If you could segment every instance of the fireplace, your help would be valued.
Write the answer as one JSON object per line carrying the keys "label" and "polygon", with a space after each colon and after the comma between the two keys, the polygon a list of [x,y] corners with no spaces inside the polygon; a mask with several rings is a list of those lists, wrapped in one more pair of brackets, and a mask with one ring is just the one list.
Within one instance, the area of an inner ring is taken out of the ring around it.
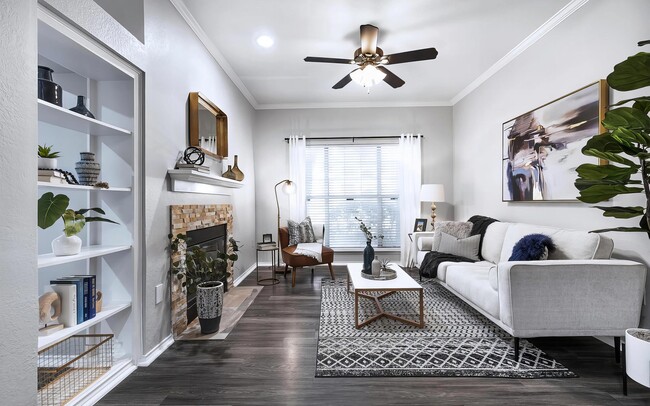
{"label": "fireplace", "polygon": [[[206,205],[188,204],[190,205],[174,205],[170,206],[171,222],[170,233],[174,236],[181,234],[188,235],[191,239],[188,243],[190,247],[197,244],[210,251],[223,250],[227,248],[227,238],[233,235],[233,223],[232,206],[228,204]],[[193,303],[188,306],[188,299],[184,288],[178,279],[174,277],[170,279],[171,291],[171,307],[172,329],[174,338],[179,337],[196,315],[196,311],[188,309]],[[233,278],[231,275],[225,286],[233,287]],[[228,265],[228,272],[232,273],[231,265]],[[198,324],[198,319],[193,322]],[[216,232],[217,228],[222,231]]]}
{"label": "fireplace", "polygon": [[[226,252],[227,228],[227,224],[221,224],[213,226],[187,231],[187,236],[189,240],[187,249],[197,246],[205,250],[209,256],[216,258],[216,252]],[[191,322],[197,317],[196,294],[187,296],[187,324]],[[227,288],[227,281],[223,288]]]}

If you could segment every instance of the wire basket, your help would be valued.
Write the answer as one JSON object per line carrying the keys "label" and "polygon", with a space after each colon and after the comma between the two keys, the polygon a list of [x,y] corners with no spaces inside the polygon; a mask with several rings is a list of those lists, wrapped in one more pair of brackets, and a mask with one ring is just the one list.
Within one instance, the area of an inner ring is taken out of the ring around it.
{"label": "wire basket", "polygon": [[113,334],[93,334],[89,335],[75,335],[39,351],[38,356],[38,395],[39,405],[62,405],[66,403],[100,377],[111,368],[113,361]]}

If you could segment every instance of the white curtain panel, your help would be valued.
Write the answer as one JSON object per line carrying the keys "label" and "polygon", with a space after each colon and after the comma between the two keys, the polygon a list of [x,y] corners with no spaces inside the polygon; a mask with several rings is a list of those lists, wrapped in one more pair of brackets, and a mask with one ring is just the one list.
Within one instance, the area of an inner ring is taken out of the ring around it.
{"label": "white curtain panel", "polygon": [[289,137],[289,179],[295,183],[295,193],[289,196],[289,218],[295,221],[302,221],[306,216],[306,140],[304,136],[293,135]]}
{"label": "white curtain panel", "polygon": [[414,219],[420,216],[420,201],[419,196],[421,184],[421,139],[419,134],[415,135],[411,134],[404,134],[400,136],[399,147],[401,161],[399,205],[400,205],[400,221],[401,255],[400,260],[402,266],[407,266],[410,258],[410,252],[412,243],[408,236],[413,230]]}

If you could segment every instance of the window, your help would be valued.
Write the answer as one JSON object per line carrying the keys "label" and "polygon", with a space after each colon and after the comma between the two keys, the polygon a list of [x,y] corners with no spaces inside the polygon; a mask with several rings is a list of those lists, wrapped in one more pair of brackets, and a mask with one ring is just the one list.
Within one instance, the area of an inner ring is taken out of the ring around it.
{"label": "window", "polygon": [[336,145],[307,145],[306,210],[313,223],[324,223],[326,227],[325,241],[331,248],[345,248],[364,247],[366,242],[365,237],[359,228],[359,224],[355,217],[362,219],[375,235],[383,235],[384,239],[372,245],[387,247],[400,247],[399,229],[399,155],[398,144],[350,144]]}

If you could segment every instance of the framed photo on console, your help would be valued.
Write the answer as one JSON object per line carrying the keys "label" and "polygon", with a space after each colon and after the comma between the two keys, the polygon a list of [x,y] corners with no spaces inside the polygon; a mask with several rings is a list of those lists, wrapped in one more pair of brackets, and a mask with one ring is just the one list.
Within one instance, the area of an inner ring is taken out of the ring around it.
{"label": "framed photo on console", "polygon": [[272,234],[263,234],[262,239],[262,243],[268,243],[272,242]]}
{"label": "framed photo on console", "polygon": [[421,232],[426,231],[427,219],[425,218],[417,218],[415,221],[414,228],[413,232]]}

